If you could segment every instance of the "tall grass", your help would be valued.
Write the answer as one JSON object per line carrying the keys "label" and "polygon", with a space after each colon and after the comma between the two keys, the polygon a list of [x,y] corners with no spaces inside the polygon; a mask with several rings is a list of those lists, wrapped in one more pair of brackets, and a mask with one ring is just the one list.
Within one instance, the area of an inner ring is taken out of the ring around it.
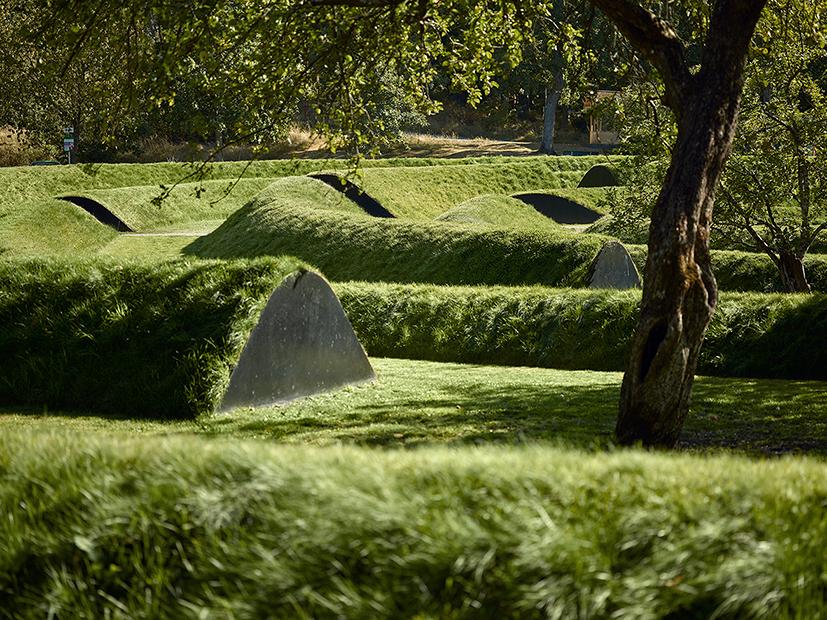
{"label": "tall grass", "polygon": [[332,280],[360,279],[405,282],[431,282],[445,284],[509,284],[532,283],[582,285],[589,265],[604,241],[599,236],[583,236],[562,232],[553,236],[537,231],[490,228],[443,222],[417,222],[374,218],[311,208],[302,208],[256,200],[230,216],[216,231],[195,241],[184,250],[189,254],[209,258],[226,258],[289,254],[316,265]]}
{"label": "tall grass", "polygon": [[[360,339],[370,355],[442,361],[537,366],[568,369],[623,370],[638,311],[640,291],[551,289],[539,287],[449,287],[351,282],[336,285],[336,289]],[[702,348],[699,370],[701,374],[799,379],[827,379],[827,295],[723,294]]]}
{"label": "tall grass", "polygon": [[[720,289],[734,291],[781,292],[783,288],[778,269],[767,255],[733,250],[712,250],[711,254],[713,270]],[[809,282],[813,290],[827,293],[827,255],[808,254],[804,262]],[[647,252],[646,245],[627,245],[630,254],[643,275]]]}
{"label": "tall grass", "polygon": [[261,443],[173,438],[150,441],[70,434],[13,432],[0,435],[0,497],[6,517],[0,520],[0,615],[12,618],[72,617],[523,618],[824,618],[827,474],[824,463],[801,458],[766,461],[724,456],[702,457],[622,452],[606,455],[546,448],[424,449],[411,452],[277,447]]}
{"label": "tall grass", "polygon": [[75,261],[52,259],[0,261],[0,403],[81,409],[147,417],[184,418],[214,411],[224,393],[233,367],[270,294],[287,275],[304,267],[296,259],[284,258],[254,261],[222,262],[129,263],[100,260]]}

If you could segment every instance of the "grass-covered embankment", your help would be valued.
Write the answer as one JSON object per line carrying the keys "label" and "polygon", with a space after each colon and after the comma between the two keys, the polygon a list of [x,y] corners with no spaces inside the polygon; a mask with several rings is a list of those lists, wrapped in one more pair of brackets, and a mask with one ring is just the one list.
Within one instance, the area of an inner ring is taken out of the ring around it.
{"label": "grass-covered embankment", "polygon": [[397,217],[411,219],[430,220],[461,203],[484,194],[497,194],[504,195],[534,190],[572,188],[576,186],[590,162],[571,157],[547,157],[492,164],[474,164],[462,166],[365,168],[355,181],[371,196]]}
{"label": "grass-covered embankment", "polygon": [[[104,246],[115,237],[115,232],[103,226],[79,208],[54,197],[115,188],[141,187],[140,194],[152,189],[150,199],[161,193],[160,186],[199,180],[206,182],[222,181],[224,186],[238,179],[270,179],[335,169],[346,172],[350,163],[344,159],[292,159],[245,162],[214,162],[203,169],[199,163],[107,164],[88,164],[57,166],[0,168],[0,254],[23,255],[61,254],[86,255]],[[359,163],[362,168],[391,166],[396,167],[433,167],[507,163],[515,160],[506,156],[456,159],[422,158],[399,158],[364,160]],[[560,162],[562,168],[585,165],[582,161]],[[530,157],[519,160],[526,163],[545,161],[547,157]],[[157,219],[164,220],[162,211],[155,214]],[[174,220],[181,223],[180,217]]]}
{"label": "grass-covered embankment", "polygon": [[0,608],[18,618],[115,616],[169,618],[217,615],[244,618],[277,617],[677,617],[686,618],[733,617],[818,618],[823,615],[825,595],[823,564],[827,535],[825,463],[804,459],[760,461],[734,457],[701,457],[623,452],[606,455],[544,448],[430,449],[407,452],[273,447],[260,443],[173,438],[153,442],[71,434],[11,432],[0,435],[0,498],[8,513],[0,522]]}
{"label": "grass-covered embankment", "polygon": [[447,222],[421,222],[373,218],[363,215],[321,209],[317,206],[297,207],[287,203],[256,198],[232,215],[214,232],[198,239],[186,248],[186,253],[206,258],[228,258],[270,255],[293,255],[316,265],[332,280],[364,280],[450,284],[511,284],[584,285],[589,266],[605,240],[601,237],[562,232],[551,235],[539,231],[519,229],[490,228]]}
{"label": "grass-covered embankment", "polygon": [[[585,286],[590,264],[608,237],[562,231],[556,232],[550,228],[492,227],[487,229],[468,223],[438,221],[432,222],[368,218],[342,196],[303,199],[304,185],[286,193],[278,187],[289,180],[283,179],[234,213],[214,232],[197,240],[186,248],[185,253],[208,258],[231,258],[290,254],[319,266],[328,277],[339,281],[356,280],[410,283],[516,285]],[[713,265],[722,290],[766,291],[780,288],[777,271],[766,256],[737,252],[713,252]],[[810,279],[815,290],[827,290],[827,260],[815,255],[808,259]],[[645,261],[645,246],[630,246],[630,252],[639,266]],[[329,191],[321,182],[310,179],[303,184],[314,184],[320,192]]]}
{"label": "grass-covered embankment", "polygon": [[269,296],[287,275],[305,267],[293,258],[233,262],[171,262],[152,265],[95,260],[0,260],[0,395],[0,402],[108,412],[145,417],[182,418],[213,411],[223,395],[232,369]]}
{"label": "grass-covered embankment", "polygon": [[157,185],[79,191],[71,194],[90,198],[101,204],[129,225],[134,231],[150,231],[179,225],[185,227],[198,222],[225,219],[274,181],[268,178],[251,178],[238,180],[217,180],[180,184],[170,188],[168,195]]}
{"label": "grass-covered embankment", "polygon": [[[360,339],[370,355],[457,362],[536,366],[571,369],[623,370],[641,296],[639,291],[624,291],[489,287],[448,287],[355,282],[338,284],[336,289]],[[827,379],[827,295],[723,294],[702,349],[699,370],[701,374],[799,379]]]}
{"label": "grass-covered embankment", "polygon": [[562,227],[551,219],[541,214],[532,207],[512,197],[494,194],[485,194],[463,202],[438,216],[435,221],[453,222],[465,224],[488,225],[501,228],[517,228],[541,230],[560,231]]}

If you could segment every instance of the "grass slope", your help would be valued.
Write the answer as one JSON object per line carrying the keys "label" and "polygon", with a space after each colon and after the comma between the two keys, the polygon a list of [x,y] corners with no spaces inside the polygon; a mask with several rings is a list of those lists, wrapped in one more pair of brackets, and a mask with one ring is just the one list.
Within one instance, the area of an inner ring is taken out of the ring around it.
{"label": "grass slope", "polygon": [[484,194],[464,202],[443,213],[437,217],[435,221],[441,221],[472,224],[490,225],[503,228],[521,228],[559,231],[562,227],[551,219],[544,216],[530,206],[512,197],[494,194]]}
{"label": "grass slope", "polygon": [[0,435],[0,500],[9,513],[0,523],[0,612],[27,619],[46,616],[178,618],[184,616],[359,618],[733,617],[822,618],[826,592],[822,565],[827,538],[825,463],[804,459],[757,461],[732,457],[697,457],[627,452],[605,455],[541,448],[426,450],[393,453],[341,448],[324,450],[174,438],[154,442],[61,434],[16,432]]}
{"label": "grass slope", "polygon": [[429,220],[461,203],[483,194],[495,194],[506,195],[522,191],[574,187],[582,175],[580,171],[561,170],[563,162],[558,162],[555,157],[524,162],[489,165],[481,164],[443,167],[373,168],[362,171],[361,179],[356,179],[363,189],[397,217],[410,219]]}
{"label": "grass slope", "polygon": [[[327,207],[324,197],[303,202],[305,187],[294,193],[270,195],[266,192],[232,215],[214,232],[197,240],[185,249],[185,253],[208,258],[250,257],[264,255],[294,255],[318,266],[332,279],[447,284],[543,284],[553,286],[584,286],[591,262],[607,238],[597,235],[580,235],[566,231],[485,229],[478,226],[453,222],[421,222],[367,218],[355,205],[339,208],[345,201]],[[715,251],[713,263],[721,290],[764,291],[779,288],[777,272],[767,257],[748,253]],[[807,262],[814,290],[827,291],[827,258],[812,254]],[[646,247],[629,246],[630,253],[641,270],[645,259]],[[318,187],[322,182],[308,179]]]}
{"label": "grass slope", "polygon": [[[489,287],[444,287],[428,285],[395,285],[379,283],[342,283],[335,287],[360,339],[370,355],[445,361],[602,370],[622,370],[625,366],[629,342],[636,321],[640,291],[625,291]],[[699,373],[729,376],[827,379],[827,297],[823,295],[798,295],[729,293],[722,295],[700,356]]]}
{"label": "grass slope", "polygon": [[602,245],[601,238],[562,232],[554,235],[525,230],[483,229],[477,226],[443,222],[416,222],[373,218],[346,213],[324,212],[315,207],[299,208],[256,200],[235,213],[214,232],[193,242],[185,251],[190,254],[207,258],[250,257],[264,255],[294,255],[317,266],[332,280],[353,279],[451,284],[509,284],[532,283],[582,285],[589,264]]}
{"label": "grass slope", "polygon": [[[197,166],[184,163],[156,163],[152,164],[88,164],[65,166],[0,168],[0,255],[87,254],[103,247],[113,239],[116,234],[73,205],[53,199],[59,195],[126,187],[155,187],[188,181],[190,176],[197,172]],[[292,176],[333,169],[348,170],[348,160],[320,160],[281,160],[246,162],[216,162],[203,170],[203,180],[208,181]],[[387,166],[424,167],[458,166],[512,162],[512,157],[484,157],[463,159],[409,158],[363,160],[360,165],[364,168]],[[558,166],[565,169],[582,165],[574,158],[562,158]],[[546,160],[539,158],[520,158],[526,162]]]}
{"label": "grass slope", "polygon": [[304,266],[293,258],[234,263],[180,262],[146,264],[105,261],[9,260],[0,262],[0,368],[0,402],[105,411],[152,417],[193,417],[215,409],[226,388],[231,371],[270,294],[286,276]]}
{"label": "grass slope", "polygon": [[224,219],[273,182],[272,178],[253,178],[238,180],[220,180],[178,184],[161,201],[162,189],[158,186],[147,186],[125,187],[97,190],[83,190],[75,194],[94,199],[105,206],[133,229],[137,231],[151,231],[176,226],[185,227],[196,222]]}

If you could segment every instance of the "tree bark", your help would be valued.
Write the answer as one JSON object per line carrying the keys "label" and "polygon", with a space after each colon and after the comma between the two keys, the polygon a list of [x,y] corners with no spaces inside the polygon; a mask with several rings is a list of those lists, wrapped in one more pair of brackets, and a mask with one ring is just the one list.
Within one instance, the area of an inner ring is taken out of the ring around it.
{"label": "tree bark", "polygon": [[[552,54],[552,82],[545,85],[545,95],[543,121],[543,131],[540,149],[541,153],[552,155],[556,154],[554,146],[556,118],[559,101],[565,84],[564,71],[564,60],[563,55],[559,48],[555,48]],[[552,9],[554,18],[557,23],[561,22],[563,18],[564,0],[555,0]]]}
{"label": "tree bark", "polygon": [[557,154],[554,147],[556,115],[562,87],[557,84],[562,81],[562,72],[559,81],[555,78],[555,84],[546,86],[543,120],[543,134],[541,143],[540,152],[546,154]]}
{"label": "tree bark", "polygon": [[765,0],[716,0],[702,55],[700,72],[690,73],[683,44],[670,25],[629,0],[591,0],[611,18],[632,44],[659,70],[666,87],[665,100],[674,111],[678,122],[678,135],[667,176],[652,214],[641,310],[622,387],[616,438],[623,445],[639,443],[648,446],[671,447],[676,444],[687,414],[699,351],[717,302],[717,287],[710,263],[709,238],[715,189],[731,147],[743,83],[743,73],[748,45]]}
{"label": "tree bark", "polygon": [[795,293],[807,293],[811,292],[811,288],[807,280],[802,258],[789,251],[781,251],[779,265],[783,285],[785,291]]}

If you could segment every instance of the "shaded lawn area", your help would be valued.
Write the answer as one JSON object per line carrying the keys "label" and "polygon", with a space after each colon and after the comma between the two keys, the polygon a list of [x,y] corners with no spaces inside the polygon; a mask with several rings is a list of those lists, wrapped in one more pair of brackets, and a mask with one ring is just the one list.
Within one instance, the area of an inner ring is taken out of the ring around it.
{"label": "shaded lawn area", "polygon": [[[8,408],[0,409],[0,426],[152,434],[197,434],[222,437],[256,438],[281,442],[322,445],[341,443],[395,447],[434,444],[467,444],[548,442],[583,448],[601,449],[610,446],[622,375],[618,373],[469,365],[373,358],[379,381],[373,384],[346,388],[333,393],[309,398],[288,405],[202,417],[198,421],[170,422]],[[727,449],[766,454],[797,452],[827,455],[827,382],[699,377],[690,414],[680,446],[689,449]]]}

